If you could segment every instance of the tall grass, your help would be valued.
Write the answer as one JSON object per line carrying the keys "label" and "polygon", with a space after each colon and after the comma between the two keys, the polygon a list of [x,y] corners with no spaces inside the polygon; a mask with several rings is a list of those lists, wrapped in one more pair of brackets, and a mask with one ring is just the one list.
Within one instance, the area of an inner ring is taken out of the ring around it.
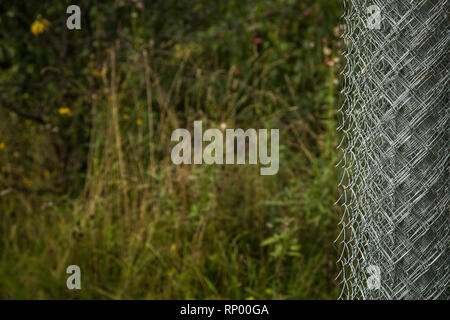
{"label": "tall grass", "polygon": [[[0,258],[0,298],[201,299],[272,299],[333,298],[337,296],[334,240],[337,235],[335,207],[337,179],[335,152],[336,65],[324,65],[323,47],[328,46],[336,57],[339,46],[335,41],[310,41],[295,58],[298,62],[294,70],[285,71],[290,55],[278,59],[276,47],[261,51],[253,44],[247,58],[237,63],[222,64],[220,49],[208,51],[205,63],[205,51],[199,53],[190,45],[181,45],[166,53],[164,61],[160,60],[150,41],[135,46],[120,39],[107,50],[96,79],[99,90],[87,97],[90,104],[90,141],[82,192],[77,195],[38,191],[37,186],[52,186],[43,178],[33,178],[33,183],[23,188],[13,187],[14,175],[10,169],[2,173],[4,190],[0,192]],[[280,128],[280,170],[276,176],[260,176],[256,165],[173,165],[169,157],[173,146],[169,136],[174,129],[182,127],[192,130],[193,120],[202,120],[204,128]],[[66,267],[71,264],[80,265],[82,272],[82,291],[71,291],[66,288]],[[44,161],[40,151],[51,143],[50,133],[32,155],[37,163]],[[2,153],[0,161],[12,163],[12,154]],[[313,40],[316,31],[310,30],[306,34]],[[13,130],[5,122],[1,130]]]}

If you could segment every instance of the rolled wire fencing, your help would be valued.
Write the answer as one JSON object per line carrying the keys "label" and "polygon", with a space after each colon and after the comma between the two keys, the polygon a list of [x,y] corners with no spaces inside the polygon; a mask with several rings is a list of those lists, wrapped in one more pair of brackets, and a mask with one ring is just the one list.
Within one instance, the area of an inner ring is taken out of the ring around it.
{"label": "rolled wire fencing", "polygon": [[342,287],[341,298],[348,299],[449,299],[449,264],[448,245],[450,240],[448,207],[449,197],[448,169],[449,125],[448,89],[449,85],[449,31],[448,24],[449,0],[344,0],[346,30],[344,34],[346,65],[344,69],[343,103],[340,112],[342,119],[340,127],[342,157],[340,163],[343,173],[340,185],[341,193],[342,216],[340,222],[341,232],[337,242],[340,248],[339,267],[340,271],[338,278]]}

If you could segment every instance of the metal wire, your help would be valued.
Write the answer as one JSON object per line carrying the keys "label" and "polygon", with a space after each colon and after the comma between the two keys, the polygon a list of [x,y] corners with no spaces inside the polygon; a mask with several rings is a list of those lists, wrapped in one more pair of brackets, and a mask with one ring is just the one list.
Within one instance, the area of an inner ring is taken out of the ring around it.
{"label": "metal wire", "polygon": [[[343,170],[340,202],[342,206],[341,233],[337,241],[341,249],[339,279],[342,286],[341,298],[350,299],[449,299],[449,264],[448,245],[450,240],[448,207],[449,197],[448,171],[449,115],[448,93],[449,81],[449,33],[448,24],[449,0],[344,0],[346,29],[343,37],[346,44],[343,94],[344,102],[340,110],[342,121],[340,127],[342,156],[340,164]],[[375,4],[380,10],[381,24],[379,29],[369,28],[367,7]],[[379,287],[370,285],[371,277],[378,274],[370,272],[369,266],[379,270]]]}

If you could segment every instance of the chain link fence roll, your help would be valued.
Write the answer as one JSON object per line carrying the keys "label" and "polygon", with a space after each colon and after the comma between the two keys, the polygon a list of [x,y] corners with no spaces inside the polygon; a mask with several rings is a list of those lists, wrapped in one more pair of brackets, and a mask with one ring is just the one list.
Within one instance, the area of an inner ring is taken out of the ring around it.
{"label": "chain link fence roll", "polygon": [[[341,299],[449,299],[449,273],[448,245],[450,240],[448,207],[449,195],[448,171],[449,123],[448,89],[449,85],[449,35],[448,22],[449,0],[344,0],[346,29],[344,35],[346,64],[344,71],[343,103],[340,112],[342,119],[340,127],[342,157],[340,163],[343,171],[340,202],[342,206],[341,233],[337,240],[340,250],[339,277],[342,288]],[[380,19],[377,26],[377,12]]]}

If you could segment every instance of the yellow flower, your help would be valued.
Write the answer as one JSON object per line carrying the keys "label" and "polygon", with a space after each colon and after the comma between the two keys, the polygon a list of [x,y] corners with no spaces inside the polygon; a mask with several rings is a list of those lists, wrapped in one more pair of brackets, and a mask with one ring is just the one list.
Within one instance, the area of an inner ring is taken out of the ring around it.
{"label": "yellow flower", "polygon": [[92,76],[96,78],[100,78],[101,76],[101,71],[96,69],[97,70],[93,70],[91,74],[92,74]]}
{"label": "yellow flower", "polygon": [[5,147],[5,143],[4,142],[0,142],[0,150],[3,150]]}
{"label": "yellow flower", "polygon": [[124,115],[123,113],[123,119],[125,120],[129,120],[130,118],[130,116],[129,115],[125,113]]}
{"label": "yellow flower", "polygon": [[31,180],[27,178],[23,178],[23,183],[28,186],[29,186],[33,183],[32,182]]}
{"label": "yellow flower", "polygon": [[185,57],[190,55],[192,50],[191,49],[186,47],[182,47],[182,46],[178,44],[174,46],[174,51],[175,49],[174,55],[176,58],[180,58]]}
{"label": "yellow flower", "polygon": [[59,108],[59,111],[58,109],[59,114],[64,115],[70,114],[71,113],[71,109],[66,107],[61,107],[63,108]]}
{"label": "yellow flower", "polygon": [[44,32],[50,26],[50,22],[48,20],[44,19],[39,15],[35,21],[32,24],[30,28],[31,32],[36,36]]}
{"label": "yellow flower", "polygon": [[50,174],[49,170],[45,169],[43,173],[45,177],[48,177]]}
{"label": "yellow flower", "polygon": [[137,119],[136,122],[137,125],[140,126],[144,123],[143,122],[141,119]]}

